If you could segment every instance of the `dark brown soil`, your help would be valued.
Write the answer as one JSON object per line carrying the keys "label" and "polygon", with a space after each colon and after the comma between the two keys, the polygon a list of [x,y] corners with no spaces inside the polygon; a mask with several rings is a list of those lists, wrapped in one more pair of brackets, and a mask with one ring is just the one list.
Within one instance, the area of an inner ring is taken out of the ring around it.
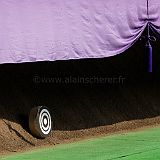
{"label": "dark brown soil", "polygon": [[[157,86],[147,87],[143,84],[130,86],[130,85],[111,86],[107,87],[101,86],[67,86],[69,87],[54,86],[45,88],[39,84],[35,90],[30,89],[31,85],[25,86],[9,84],[5,89],[2,85],[0,100],[1,113],[0,126],[0,153],[3,154],[22,151],[47,145],[47,146],[71,142],[86,138],[107,134],[111,134],[119,132],[127,131],[148,126],[154,126],[160,124],[160,106],[159,89]],[[53,120],[53,132],[49,137],[43,140],[37,139],[30,134],[28,127],[28,114],[30,110],[35,105],[46,105],[51,109]]]}
{"label": "dark brown soil", "polygon": [[[0,79],[0,154],[6,154],[23,151],[39,147],[71,142],[87,138],[116,133],[120,133],[135,129],[159,125],[160,123],[160,86],[158,81],[158,77],[155,77],[156,81],[147,75],[142,78],[136,66],[130,69],[128,73],[135,70],[131,77],[126,74],[120,74],[127,70],[127,68],[131,67],[132,61],[139,63],[135,54],[136,49],[133,49],[134,54],[124,54],[121,62],[118,58],[106,60],[94,60],[83,62],[78,61],[47,63],[12,65],[4,65],[0,67],[1,78]],[[53,119],[53,132],[49,137],[43,140],[41,139],[37,139],[31,135],[28,126],[28,116],[31,108],[38,105],[46,105],[51,110]],[[37,83],[33,80],[35,76],[44,77],[51,77],[79,76],[86,77],[95,76],[116,77],[120,75],[126,78],[123,84],[73,84]],[[131,59],[127,58],[127,55],[131,55]],[[111,70],[106,71],[107,68],[112,68],[112,72]],[[120,71],[120,66],[122,71]]]}

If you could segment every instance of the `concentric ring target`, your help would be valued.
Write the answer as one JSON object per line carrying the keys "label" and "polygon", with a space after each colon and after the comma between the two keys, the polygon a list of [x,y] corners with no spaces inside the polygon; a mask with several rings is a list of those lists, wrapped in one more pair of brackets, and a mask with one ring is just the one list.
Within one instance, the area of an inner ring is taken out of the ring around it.
{"label": "concentric ring target", "polygon": [[50,114],[47,109],[43,109],[43,111],[42,109],[39,116],[39,120],[40,128],[43,133],[44,134],[48,134],[50,132],[51,128],[51,118]]}
{"label": "concentric ring target", "polygon": [[31,133],[37,137],[41,138],[45,138],[46,137],[51,133],[52,129],[52,122],[51,115],[47,107],[41,106],[37,107],[34,107],[31,111],[29,117],[29,126]]}

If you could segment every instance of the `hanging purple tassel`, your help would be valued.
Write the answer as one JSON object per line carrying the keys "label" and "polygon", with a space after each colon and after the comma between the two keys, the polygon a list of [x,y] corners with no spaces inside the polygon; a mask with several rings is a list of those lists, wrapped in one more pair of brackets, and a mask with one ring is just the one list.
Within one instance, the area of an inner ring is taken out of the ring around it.
{"label": "hanging purple tassel", "polygon": [[152,47],[149,41],[146,43],[145,49],[146,47],[146,55],[147,65],[147,69],[149,73],[152,73]]}

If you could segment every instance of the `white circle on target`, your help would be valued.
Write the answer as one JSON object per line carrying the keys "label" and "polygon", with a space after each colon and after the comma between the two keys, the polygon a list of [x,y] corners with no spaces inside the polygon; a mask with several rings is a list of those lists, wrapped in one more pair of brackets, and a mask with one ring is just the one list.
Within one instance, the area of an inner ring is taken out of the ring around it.
{"label": "white circle on target", "polygon": [[44,125],[47,125],[47,120],[48,119],[44,118]]}

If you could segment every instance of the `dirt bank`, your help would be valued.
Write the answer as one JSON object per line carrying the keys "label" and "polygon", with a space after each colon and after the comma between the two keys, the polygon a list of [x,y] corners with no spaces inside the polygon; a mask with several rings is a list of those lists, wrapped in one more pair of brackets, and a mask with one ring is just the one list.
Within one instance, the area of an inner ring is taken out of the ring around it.
{"label": "dirt bank", "polygon": [[[141,45],[140,48],[133,47],[128,52],[121,55],[105,59],[91,60],[80,60],[72,61],[36,63],[11,65],[12,64],[1,65],[0,70],[1,77],[0,80],[0,127],[0,154],[16,152],[30,149],[47,145],[53,145],[61,143],[70,142],[89,137],[115,133],[140,128],[147,126],[154,126],[160,124],[160,87],[157,73],[151,75],[145,74],[143,62],[142,64],[143,57],[140,53]],[[30,133],[28,127],[28,115],[31,108],[38,105],[45,105],[51,109],[53,120],[53,131],[51,135],[44,140],[40,140],[33,137]],[[123,83],[102,83],[101,81],[92,83],[75,83],[74,81],[67,83],[48,81],[42,81],[43,78],[51,78],[56,77],[64,79],[69,77],[94,78],[111,78],[118,77],[121,76],[125,79]],[[40,78],[37,82],[34,77],[38,77]],[[157,65],[159,68],[159,63],[157,60]],[[160,53],[158,49],[156,53]]]}
{"label": "dirt bank", "polygon": [[[6,83],[6,81],[1,85],[0,106],[1,110],[0,115],[0,154],[15,152],[30,149],[36,147],[47,145],[53,145],[61,143],[69,142],[89,137],[102,135],[105,134],[110,134],[125,130],[130,130],[147,126],[152,126],[160,124],[160,97],[159,99],[160,91],[158,85],[136,84],[113,85],[109,86],[102,85],[98,86],[96,85],[78,86],[74,85],[72,86],[50,85],[26,83],[26,81],[22,79],[23,83]],[[52,113],[53,121],[53,131],[51,135],[43,141],[35,138],[29,133],[28,124],[28,114],[31,108],[36,105],[45,105],[49,107]]]}

